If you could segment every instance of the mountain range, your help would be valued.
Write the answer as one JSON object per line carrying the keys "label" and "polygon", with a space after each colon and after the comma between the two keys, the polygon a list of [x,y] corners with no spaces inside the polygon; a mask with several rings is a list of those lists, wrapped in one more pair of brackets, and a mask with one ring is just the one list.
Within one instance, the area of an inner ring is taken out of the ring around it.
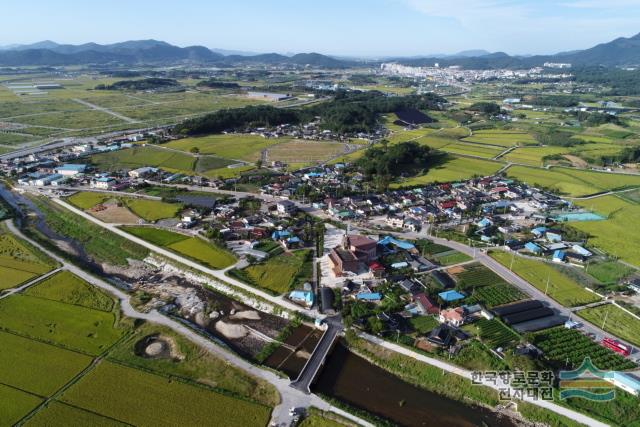
{"label": "mountain range", "polygon": [[[47,40],[31,44],[0,47],[0,66],[22,66],[26,65],[47,66],[77,65],[82,64],[112,65],[116,64],[131,65],[182,63],[194,63],[224,65],[258,64],[311,66],[329,68],[345,68],[361,64],[360,60],[333,57],[316,53],[300,53],[292,55],[284,55],[276,53],[256,54],[252,53],[209,48],[202,46],[179,47],[162,41],[152,40],[139,40],[103,45],[95,43],[87,43],[78,45],[60,44]],[[457,65],[467,68],[485,69],[498,68],[524,68],[541,65],[545,62],[564,62],[576,65],[601,65],[610,67],[640,64],[640,34],[629,38],[622,37],[587,49],[548,55],[524,56],[512,56],[502,52],[489,53],[483,50],[470,50],[451,55],[431,55],[427,57],[399,57],[390,59],[406,65],[429,66],[437,62],[442,66]]]}

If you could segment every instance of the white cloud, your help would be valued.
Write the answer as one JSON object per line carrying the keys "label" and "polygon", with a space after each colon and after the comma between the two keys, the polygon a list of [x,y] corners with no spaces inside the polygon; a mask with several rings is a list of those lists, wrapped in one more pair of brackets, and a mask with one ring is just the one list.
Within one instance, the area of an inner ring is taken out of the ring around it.
{"label": "white cloud", "polygon": [[571,1],[566,1],[559,4],[565,7],[579,9],[604,9],[609,10],[617,8],[632,7],[640,7],[640,0],[573,0]]}

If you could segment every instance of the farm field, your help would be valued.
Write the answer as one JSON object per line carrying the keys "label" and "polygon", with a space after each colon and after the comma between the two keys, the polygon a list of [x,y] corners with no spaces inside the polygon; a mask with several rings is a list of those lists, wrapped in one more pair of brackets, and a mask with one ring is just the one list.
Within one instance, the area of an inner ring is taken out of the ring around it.
{"label": "farm field", "polygon": [[508,147],[516,145],[522,146],[527,145],[534,145],[539,143],[530,134],[523,132],[516,131],[498,130],[479,130],[474,132],[472,136],[463,139],[463,141],[482,144],[497,145],[505,147]]}
{"label": "farm field", "polygon": [[505,150],[502,149],[484,145],[467,143],[461,142],[457,142],[442,147],[440,150],[454,154],[468,155],[472,156],[476,156],[486,158],[493,158],[497,156]]}
{"label": "farm field", "polygon": [[116,342],[122,335],[125,330],[113,328],[116,318],[114,314],[46,299],[18,294],[11,296],[0,301],[0,315],[3,329],[9,331],[35,339],[58,345],[63,347],[93,355],[100,354]]}
{"label": "farm field", "polygon": [[[225,425],[242,427],[247,426],[265,426],[270,418],[270,408],[255,403],[234,398],[200,387],[188,384],[112,363],[104,361],[88,373],[61,396],[63,402],[131,424],[142,426],[173,425],[205,425],[216,419],[223,419]],[[136,400],[136,410],[131,410],[131,398]]]}
{"label": "farm field", "polygon": [[182,205],[174,203],[169,203],[158,200],[142,199],[131,197],[124,197],[106,193],[92,192],[78,192],[71,196],[67,199],[70,203],[79,208],[85,210],[90,209],[111,199],[117,200],[125,206],[135,215],[147,221],[152,222],[162,219],[175,217],[182,208]]}
{"label": "farm field", "polygon": [[571,226],[590,235],[589,244],[636,266],[640,266],[640,252],[637,248],[637,243],[640,238],[640,227],[638,223],[640,216],[640,205],[636,204],[615,196],[605,196],[587,200],[574,201],[575,203],[586,208],[591,209],[600,214],[607,216],[606,220],[600,221],[571,223]]}
{"label": "farm field", "polygon": [[0,229],[0,276],[2,279],[0,282],[0,291],[15,287],[47,272],[53,269],[54,262],[46,258],[46,256],[14,236]]}
{"label": "farm field", "polygon": [[235,261],[235,257],[229,252],[197,237],[191,237],[165,230],[158,229],[150,227],[123,227],[124,230],[153,244],[167,248],[185,256],[200,262],[209,267],[216,269],[222,269],[232,265]]}
{"label": "farm field", "polygon": [[107,312],[111,312],[114,307],[114,300],[110,297],[89,284],[69,271],[63,270],[41,281],[35,285],[28,288],[22,293],[26,295],[51,300],[84,307]]}
{"label": "farm field", "polygon": [[275,161],[280,161],[289,164],[311,165],[331,159],[344,153],[346,148],[345,144],[336,142],[320,141],[311,141],[294,140],[271,146],[266,149],[268,162]]}
{"label": "farm field", "polygon": [[198,148],[200,153],[214,155],[228,159],[254,162],[260,158],[261,151],[272,146],[289,141],[287,138],[264,138],[258,135],[245,135],[228,134],[224,135],[213,135],[200,137],[186,138],[170,142],[163,146],[187,152],[194,148]]}
{"label": "farm field", "polygon": [[528,295],[511,285],[506,283],[499,283],[477,288],[473,292],[473,293],[469,298],[469,302],[476,303],[480,303],[484,305],[488,308],[492,308],[501,305],[529,298]]}
{"label": "farm field", "polygon": [[508,176],[533,186],[537,186],[559,191],[563,194],[570,196],[582,196],[619,188],[640,186],[640,177],[631,175],[626,175],[555,167],[550,169],[540,169],[523,166],[511,166],[506,172]]}
{"label": "farm field", "polygon": [[554,368],[565,368],[574,369],[581,365],[585,357],[590,357],[595,366],[600,369],[607,370],[624,370],[636,368],[636,365],[632,362],[604,347],[577,331],[558,327],[535,333],[533,343],[544,352],[544,358],[549,361]]}
{"label": "farm field", "polygon": [[[527,281],[539,290],[543,292],[547,291],[548,295],[561,304],[568,307],[574,307],[601,300],[598,296],[585,290],[584,288],[570,278],[546,263],[518,256],[513,257],[513,272]],[[505,266],[509,267],[513,256],[502,251],[491,251],[490,256]],[[547,279],[549,279],[549,285],[547,290]]]}
{"label": "farm field", "polygon": [[469,256],[463,253],[455,251],[449,251],[443,253],[437,254],[432,256],[432,259],[439,263],[439,264],[443,266],[447,266],[457,264],[471,260]]}
{"label": "farm field", "polygon": [[124,169],[134,169],[147,166],[160,168],[170,172],[181,173],[193,176],[196,158],[189,154],[172,151],[150,146],[137,146],[131,148],[119,150],[114,152],[102,153],[91,156],[91,162],[101,170],[110,171],[118,171]]}
{"label": "farm field", "polygon": [[615,284],[624,278],[629,276],[636,270],[626,265],[616,261],[604,261],[606,262],[590,263],[587,273],[599,281],[605,284]]}
{"label": "farm field", "polygon": [[606,304],[595,307],[584,309],[577,312],[579,316],[610,333],[635,345],[640,347],[640,321],[616,306],[610,304]]}
{"label": "farm field", "polygon": [[287,292],[292,286],[296,280],[297,276],[303,273],[312,273],[305,271],[304,267],[305,263],[310,263],[309,257],[311,252],[304,250],[294,251],[289,254],[283,254],[269,258],[267,261],[249,266],[239,271],[234,271],[234,276],[254,286],[265,289],[275,294],[281,294]]}
{"label": "farm field", "polygon": [[77,425],[81,425],[95,427],[125,427],[127,424],[81,409],[53,400],[46,407],[40,410],[32,417],[27,420],[24,425],[31,427],[48,427],[54,425],[64,425],[71,420]]}
{"label": "farm field", "polygon": [[395,188],[419,186],[436,182],[447,182],[464,180],[477,176],[484,176],[491,175],[501,168],[501,163],[478,159],[448,156],[441,164],[433,166],[426,174],[408,178],[400,182],[392,183],[390,187]]}
{"label": "farm field", "polygon": [[0,369],[0,383],[40,396],[50,396],[57,390],[79,373],[91,363],[92,357],[77,352],[64,349],[10,333],[0,332],[0,366],[5,367]]}
{"label": "farm field", "polygon": [[539,167],[543,166],[544,161],[544,157],[549,156],[568,153],[571,149],[562,147],[518,147],[501,158],[513,163],[520,163]]}
{"label": "farm field", "polygon": [[28,393],[0,384],[0,425],[5,426],[12,426],[40,404],[43,399]]}
{"label": "farm field", "polygon": [[491,348],[496,348],[500,347],[504,348],[516,342],[520,339],[519,335],[498,320],[496,319],[489,320],[485,319],[481,319],[476,322],[476,324],[479,330],[479,335],[483,343],[487,344]]}

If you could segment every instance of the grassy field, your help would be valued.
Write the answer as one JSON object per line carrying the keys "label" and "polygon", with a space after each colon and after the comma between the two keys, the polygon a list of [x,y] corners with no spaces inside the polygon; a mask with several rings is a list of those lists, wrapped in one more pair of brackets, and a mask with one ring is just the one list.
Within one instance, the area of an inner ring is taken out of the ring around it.
{"label": "grassy field", "polygon": [[465,143],[461,142],[451,143],[440,148],[440,150],[450,153],[454,154],[458,154],[476,156],[490,159],[495,157],[505,150],[503,149],[485,145]]}
{"label": "grassy field", "polygon": [[507,175],[512,178],[522,181],[530,185],[542,187],[554,190],[566,195],[573,196],[582,196],[619,188],[640,186],[640,177],[636,176],[563,168],[540,169],[521,166],[514,166],[507,169]]}
{"label": "grassy field", "polygon": [[632,274],[636,270],[626,265],[616,261],[606,261],[593,264],[589,264],[587,272],[588,274],[605,284],[613,284],[617,283],[624,278]]}
{"label": "grassy field", "polygon": [[68,197],[67,201],[80,209],[85,210],[92,208],[97,205],[102,203],[107,200],[114,197],[113,195],[105,193],[86,191],[82,191],[74,194]]}
{"label": "grassy field", "polygon": [[289,290],[293,285],[297,275],[301,272],[304,264],[309,262],[309,251],[305,250],[299,250],[288,254],[283,254],[269,258],[267,261],[249,266],[237,273],[236,276],[253,285],[270,291],[277,294],[281,294]]}
{"label": "grassy field", "polygon": [[[569,307],[574,307],[601,300],[598,296],[585,290],[584,288],[570,278],[546,263],[519,256],[513,257],[513,272],[527,281],[539,290],[543,292],[547,291],[548,295],[563,305]],[[512,255],[502,251],[494,251],[489,254],[499,262],[508,268],[511,265]],[[549,279],[549,285],[547,290],[547,279]]]}
{"label": "grassy field", "polygon": [[345,144],[336,142],[322,141],[311,141],[294,140],[271,146],[267,149],[269,161],[279,161],[290,164],[312,165],[319,162],[323,162],[340,155],[345,152]]}
{"label": "grassy field", "polygon": [[607,304],[578,311],[577,314],[586,320],[610,333],[635,345],[640,347],[640,321],[618,307],[611,304]]}
{"label": "grassy field", "polygon": [[185,256],[200,262],[205,265],[215,269],[222,269],[232,265],[235,261],[235,257],[229,252],[197,237],[191,237],[170,231],[147,227],[123,227],[124,230],[153,244],[167,248]]}
{"label": "grassy field", "polygon": [[118,171],[124,169],[134,169],[147,166],[160,168],[166,171],[193,175],[196,161],[195,157],[189,154],[166,150],[160,148],[146,145],[148,146],[138,146],[112,152],[102,153],[91,156],[91,163],[101,170],[108,171]]}
{"label": "grassy field", "polygon": [[[270,408],[254,403],[230,397],[210,390],[108,362],[103,361],[97,367],[87,374],[62,395],[61,400],[66,403],[138,426],[179,425],[208,425],[214,420],[224,420],[225,426],[265,426],[270,418]],[[136,403],[132,409],[132,401]]]}
{"label": "grassy field", "polygon": [[31,394],[0,384],[0,426],[12,426],[41,403],[42,399]]}
{"label": "grassy field", "polygon": [[579,230],[589,233],[589,244],[636,266],[640,266],[640,252],[637,248],[637,243],[640,238],[640,205],[615,196],[605,196],[593,199],[577,201],[575,203],[607,217],[605,221],[583,222],[575,222],[570,225]]}
{"label": "grassy field", "polygon": [[126,205],[133,213],[147,221],[153,222],[162,219],[175,217],[182,208],[182,205],[173,203],[167,203],[162,201],[134,198],[124,199],[123,200]]}
{"label": "grassy field", "polygon": [[523,164],[540,167],[544,165],[544,158],[553,155],[569,153],[570,149],[562,147],[553,147],[548,146],[544,147],[519,147],[505,155],[502,159],[515,163]]}
{"label": "grassy field", "polygon": [[115,343],[122,335],[124,331],[113,327],[116,321],[114,314],[51,300],[21,295],[14,295],[0,301],[0,316],[2,320],[1,327],[5,330],[29,337],[93,355],[99,354]]}
{"label": "grassy field", "polygon": [[167,143],[167,147],[188,152],[194,148],[198,148],[201,154],[210,154],[229,159],[249,161],[255,161],[259,159],[261,151],[265,149],[281,143],[287,142],[290,139],[282,138],[273,138],[269,139],[256,135],[240,135],[228,134],[226,135],[215,135],[193,138],[187,138]]}
{"label": "grassy field", "polygon": [[23,292],[26,295],[80,306],[107,312],[112,312],[114,305],[114,300],[110,297],[87,283],[82,279],[70,272],[65,270],[57,273],[29,288]]}
{"label": "grassy field", "polygon": [[401,182],[392,183],[390,188],[396,188],[417,186],[429,184],[435,182],[444,182],[459,181],[471,178],[475,176],[484,176],[491,175],[501,168],[501,163],[478,159],[449,156],[440,164],[431,168],[426,174],[406,179]]}
{"label": "grassy field", "polygon": [[0,291],[6,289],[15,287],[49,271],[53,268],[54,262],[46,258],[46,256],[9,233],[3,232],[0,228],[0,278]]}
{"label": "grassy field", "polygon": [[79,373],[91,363],[92,358],[83,354],[61,348],[9,333],[0,332],[0,366],[5,367],[0,369],[0,383],[14,387],[41,396],[49,396]]}

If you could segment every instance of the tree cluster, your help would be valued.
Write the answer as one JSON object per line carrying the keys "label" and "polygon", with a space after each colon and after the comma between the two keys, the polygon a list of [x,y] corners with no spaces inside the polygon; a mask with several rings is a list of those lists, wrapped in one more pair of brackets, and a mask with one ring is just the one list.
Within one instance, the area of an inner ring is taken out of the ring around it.
{"label": "tree cluster", "polygon": [[110,85],[100,84],[95,87],[96,90],[150,90],[154,89],[179,86],[179,83],[175,79],[159,78],[145,78],[147,79],[135,80],[126,80],[118,81]]}
{"label": "tree cluster", "polygon": [[495,103],[491,102],[478,102],[471,105],[467,110],[478,112],[489,115],[495,115],[500,114],[501,110],[500,106]]}

